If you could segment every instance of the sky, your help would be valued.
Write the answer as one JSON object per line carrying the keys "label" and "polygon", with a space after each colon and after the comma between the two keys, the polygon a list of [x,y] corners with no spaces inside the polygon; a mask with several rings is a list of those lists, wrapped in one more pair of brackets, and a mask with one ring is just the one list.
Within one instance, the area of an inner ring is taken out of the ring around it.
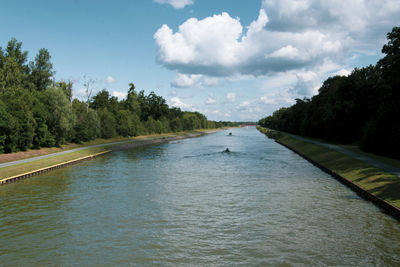
{"label": "sky", "polygon": [[33,60],[40,48],[47,48],[50,53],[56,80],[72,80],[74,96],[83,99],[84,76],[95,80],[95,91],[106,89],[114,96],[123,99],[129,87],[128,83],[133,82],[138,90],[152,91],[164,97],[170,106],[179,107],[183,110],[201,112],[211,120],[248,121],[257,121],[281,107],[292,105],[296,98],[310,97],[318,93],[318,89],[326,78],[335,75],[348,75],[353,69],[375,64],[382,57],[381,48],[387,42],[386,35],[395,26],[400,26],[400,0],[248,0],[112,0],[75,0],[55,1],[51,0],[19,1],[0,0],[2,19],[0,26],[0,46],[4,48],[13,36],[22,43],[22,49],[29,52],[29,61]]}

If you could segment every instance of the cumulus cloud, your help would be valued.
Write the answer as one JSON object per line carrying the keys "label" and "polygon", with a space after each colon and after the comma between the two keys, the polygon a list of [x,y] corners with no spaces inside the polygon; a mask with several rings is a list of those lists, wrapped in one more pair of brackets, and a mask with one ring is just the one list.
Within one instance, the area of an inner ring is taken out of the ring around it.
{"label": "cumulus cloud", "polygon": [[119,98],[117,99],[121,100],[125,98],[126,98],[127,94],[127,92],[125,92],[113,91],[112,94],[113,96]]}
{"label": "cumulus cloud", "polygon": [[297,80],[296,84],[288,91],[295,97],[309,97],[317,93],[320,86],[320,78],[316,73],[312,71],[307,71],[309,72],[301,72],[296,75],[297,76]]}
{"label": "cumulus cloud", "polygon": [[351,74],[351,71],[347,69],[341,69],[335,73],[335,75],[342,76],[347,76]]}
{"label": "cumulus cloud", "polygon": [[245,28],[240,22],[239,18],[233,18],[226,12],[201,19],[191,18],[179,26],[178,30],[174,32],[169,26],[164,24],[154,35],[158,50],[157,60],[166,67],[187,74],[199,74],[211,76],[222,76],[249,75],[256,76],[296,70],[311,70],[327,61],[342,63],[349,50],[358,51],[377,50],[385,41],[385,33],[391,30],[393,26],[399,23],[400,2],[396,0],[362,0],[352,1],[286,0],[280,1],[264,0],[257,19]]}
{"label": "cumulus cloud", "polygon": [[173,87],[182,88],[192,87],[195,86],[198,81],[201,77],[203,75],[197,75],[193,74],[191,75],[181,74],[179,73],[171,83],[172,88]]}
{"label": "cumulus cloud", "polygon": [[263,0],[262,4],[262,8],[267,11],[270,21],[268,28],[273,31],[292,32],[298,32],[310,29],[317,29],[322,32],[330,33],[352,42],[358,46],[367,46],[376,45],[381,46],[381,42],[385,39],[384,33],[389,31],[394,26],[399,23],[399,18],[400,2],[396,0],[367,0],[345,1],[327,0],[323,1],[317,0],[304,0],[300,1],[294,0],[283,0],[279,1],[267,0]]}
{"label": "cumulus cloud", "polygon": [[186,7],[184,6],[192,5],[194,2],[194,0],[153,0],[157,3],[162,4],[168,4],[172,6],[177,9],[180,9]]}
{"label": "cumulus cloud", "polygon": [[172,106],[175,107],[183,109],[188,109],[192,108],[192,106],[183,102],[182,101],[179,97],[172,97],[170,101]]}
{"label": "cumulus cloud", "polygon": [[331,40],[329,36],[317,31],[312,30],[298,33],[284,32],[275,32],[264,30],[268,20],[265,10],[261,9],[257,20],[252,22],[243,36],[243,27],[238,18],[232,18],[227,12],[200,20],[192,18],[180,25],[178,31],[174,33],[167,25],[163,25],[154,35],[158,48],[157,60],[168,68],[178,70],[182,73],[193,73],[214,76],[251,75],[256,76],[276,72],[286,71],[291,69],[305,67],[316,64],[322,59],[341,52],[342,46],[339,40]]}
{"label": "cumulus cloud", "polygon": [[197,87],[210,86],[217,85],[218,83],[218,78],[203,76],[205,75],[194,74],[186,75],[188,74],[183,74],[179,73],[174,79],[171,83],[171,87],[182,88]]}
{"label": "cumulus cloud", "polygon": [[116,79],[111,76],[107,76],[106,81],[106,83],[110,84],[116,82]]}

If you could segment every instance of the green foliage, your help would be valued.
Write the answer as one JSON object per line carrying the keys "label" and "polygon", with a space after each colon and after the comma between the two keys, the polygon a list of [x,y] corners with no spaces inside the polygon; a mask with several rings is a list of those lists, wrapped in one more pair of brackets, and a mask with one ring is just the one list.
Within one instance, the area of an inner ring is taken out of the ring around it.
{"label": "green foliage", "polygon": [[36,89],[36,90],[43,91],[52,83],[51,78],[53,74],[52,68],[52,64],[50,61],[50,54],[47,49],[43,48],[39,50],[39,54],[35,57],[35,62],[31,62],[30,64],[31,72],[30,78]]}
{"label": "green foliage", "polygon": [[265,117],[258,122],[261,126],[300,135],[323,139],[334,142],[347,143],[360,143],[361,149],[392,157],[400,158],[400,78],[400,27],[394,27],[392,32],[388,33],[388,44],[384,45],[382,51],[386,56],[379,61],[376,65],[354,70],[348,77],[335,76],[327,79],[320,88],[318,94],[311,99],[297,100],[295,104],[288,108],[282,108],[274,112],[272,116]]}
{"label": "green foliage", "polygon": [[103,90],[99,92],[94,96],[92,101],[90,105],[90,107],[96,110],[106,109],[110,109],[110,95],[108,91],[104,89]]}
{"label": "green foliage", "polygon": [[61,88],[64,93],[66,96],[71,105],[72,105],[73,96],[72,87],[73,85],[71,81],[68,81],[68,83],[63,81],[57,83],[57,87]]}
{"label": "green foliage", "polygon": [[109,138],[114,137],[117,135],[116,128],[116,120],[111,112],[109,111],[106,108],[99,111],[98,110],[99,119],[100,117],[101,133],[101,137],[104,138]]}
{"label": "green foliage", "polygon": [[101,129],[100,120],[97,114],[97,112],[91,109],[86,113],[86,104],[82,102],[76,100],[72,107],[76,110],[81,110],[82,112],[74,126],[73,133],[73,137],[71,141],[78,143],[82,141],[88,141],[93,140],[101,135]]}
{"label": "green foliage", "polygon": [[12,38],[4,51],[0,46],[0,153],[6,153],[35,148],[58,146],[66,142],[76,142],[89,141],[100,137],[109,138],[117,136],[134,136],[157,133],[164,133],[203,128],[228,126],[229,122],[211,122],[203,115],[197,112],[184,112],[177,108],[170,108],[166,103],[165,99],[153,92],[146,96],[143,90],[137,93],[134,83],[130,83],[126,99],[121,101],[111,95],[105,88],[91,98],[94,80],[90,79],[85,79],[85,86],[87,90],[87,97],[84,101],[73,98],[73,82],[51,81],[54,73],[49,51],[45,49],[40,49],[33,62],[27,63],[28,52],[22,50],[22,43]]}
{"label": "green foliage", "polygon": [[33,102],[32,109],[33,115],[36,121],[35,134],[33,139],[32,148],[38,149],[41,147],[50,147],[55,146],[56,143],[54,135],[51,134],[48,129],[47,123],[51,115],[45,104],[46,97],[44,92],[36,91],[33,97]]}
{"label": "green foliage", "polygon": [[65,142],[67,138],[71,132],[73,128],[73,118],[69,108],[69,102],[66,97],[62,89],[54,87],[48,87],[45,92],[46,105],[51,115],[47,121],[47,125],[50,133],[54,136],[55,140],[55,145],[58,146]]}
{"label": "green foliage", "polygon": [[16,123],[12,115],[7,112],[7,108],[5,104],[0,100],[0,152],[9,152],[14,151],[16,147],[15,146],[16,142],[17,142],[15,134],[14,134],[16,130]]}

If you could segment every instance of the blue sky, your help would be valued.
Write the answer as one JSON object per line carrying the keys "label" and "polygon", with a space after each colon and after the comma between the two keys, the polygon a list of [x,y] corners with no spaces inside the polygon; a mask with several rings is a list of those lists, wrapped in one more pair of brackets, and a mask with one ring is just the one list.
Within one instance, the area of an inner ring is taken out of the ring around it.
{"label": "blue sky", "polygon": [[50,1],[38,0],[34,1],[2,1],[0,9],[2,16],[0,27],[0,46],[4,47],[13,36],[23,43],[23,49],[28,51],[31,61],[41,47],[47,48],[51,54],[56,80],[72,80],[74,84],[74,95],[79,98],[82,94],[82,78],[85,74],[96,80],[95,88],[99,90],[106,88],[113,95],[121,97],[127,92],[129,82],[134,82],[138,90],[153,91],[165,98],[169,104],[186,110],[200,111],[212,120],[257,120],[271,113],[278,108],[292,104],[295,98],[309,97],[316,93],[323,80],[334,74],[346,75],[355,67],[361,67],[376,63],[381,56],[380,49],[386,41],[386,33],[400,24],[400,2],[395,0],[344,1],[292,0],[273,1],[267,0],[238,1],[180,0],[91,1]]}

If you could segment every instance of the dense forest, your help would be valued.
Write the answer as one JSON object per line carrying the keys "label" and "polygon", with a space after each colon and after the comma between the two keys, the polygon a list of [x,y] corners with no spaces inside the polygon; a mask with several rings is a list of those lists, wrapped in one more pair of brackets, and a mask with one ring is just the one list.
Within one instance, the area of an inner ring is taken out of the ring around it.
{"label": "dense forest", "polygon": [[363,150],[396,158],[400,158],[400,27],[394,27],[391,32],[387,34],[388,43],[383,46],[382,51],[385,55],[375,66],[371,65],[367,67],[354,69],[349,76],[336,76],[327,79],[320,88],[318,94],[309,99],[296,99],[296,103],[290,107],[277,110],[273,114],[260,120],[259,125],[270,128],[308,137],[324,139],[331,142],[346,143],[358,143]]}
{"label": "dense forest", "polygon": [[22,50],[22,43],[12,38],[4,50],[0,46],[0,153],[7,153],[35,148],[59,146],[67,142],[74,142],[78,143],[99,138],[109,138],[119,136],[135,136],[147,134],[184,131],[205,128],[216,128],[226,126],[235,126],[235,123],[209,121],[204,115],[197,112],[184,112],[178,108],[170,107],[166,104],[166,100],[152,92],[146,96],[144,91],[137,92],[133,83],[130,83],[126,99],[120,101],[115,97],[111,96],[107,90],[103,89],[93,96],[94,86],[94,80],[84,77],[84,85],[86,92],[86,99],[83,101],[73,97],[72,83],[63,81],[56,82],[53,77],[54,73],[49,52],[45,49],[41,49],[33,61],[28,63],[28,52]]}

